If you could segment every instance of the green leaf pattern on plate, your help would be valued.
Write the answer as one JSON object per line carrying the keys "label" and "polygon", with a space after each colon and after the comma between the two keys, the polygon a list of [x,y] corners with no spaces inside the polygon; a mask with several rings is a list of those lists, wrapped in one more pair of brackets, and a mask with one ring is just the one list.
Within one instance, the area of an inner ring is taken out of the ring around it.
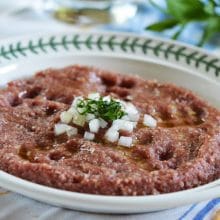
{"label": "green leaf pattern on plate", "polygon": [[96,50],[102,51],[106,48],[112,52],[120,52],[134,54],[141,51],[142,55],[146,55],[146,57],[150,51],[155,57],[163,56],[167,60],[171,59],[171,55],[178,63],[182,57],[181,61],[198,69],[202,63],[205,67],[206,72],[210,71],[211,69],[214,70],[216,78],[220,75],[220,68],[219,59],[215,58],[210,59],[209,55],[205,55],[196,51],[190,50],[183,46],[179,46],[175,44],[171,43],[161,42],[163,41],[149,39],[143,40],[143,38],[123,36],[109,35],[104,35],[88,34],[86,35],[74,34],[71,35],[55,36],[51,36],[50,39],[41,37],[36,40],[30,40],[25,44],[20,41],[6,45],[0,45],[0,61],[5,60],[9,61],[21,57],[26,57],[30,53],[34,55],[38,56],[42,54],[46,54],[50,51],[57,53],[61,50],[69,51],[72,46],[76,51],[81,51],[85,48],[91,51]]}

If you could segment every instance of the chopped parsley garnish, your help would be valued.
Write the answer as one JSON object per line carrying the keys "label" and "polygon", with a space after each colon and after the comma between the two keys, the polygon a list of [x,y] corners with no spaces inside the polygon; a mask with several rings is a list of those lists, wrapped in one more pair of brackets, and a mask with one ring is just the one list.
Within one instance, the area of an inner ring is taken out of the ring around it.
{"label": "chopped parsley garnish", "polygon": [[79,114],[84,115],[90,114],[94,114],[96,117],[97,118],[101,118],[107,121],[114,121],[114,120],[122,118],[126,113],[123,109],[121,103],[111,98],[110,100],[103,100],[103,97],[101,97],[96,100],[87,98],[78,100],[76,107]]}

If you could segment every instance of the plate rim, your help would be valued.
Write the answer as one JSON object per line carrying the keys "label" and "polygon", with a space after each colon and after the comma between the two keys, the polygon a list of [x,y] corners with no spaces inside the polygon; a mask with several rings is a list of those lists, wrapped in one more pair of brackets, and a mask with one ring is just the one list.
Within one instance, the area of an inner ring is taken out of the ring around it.
{"label": "plate rim", "polygon": [[184,42],[158,36],[154,36],[147,34],[138,34],[133,32],[129,32],[123,31],[124,32],[116,31],[96,30],[88,30],[78,29],[80,30],[67,31],[60,33],[53,31],[47,33],[41,34],[37,33],[29,34],[23,34],[16,36],[5,37],[0,39],[0,43],[5,43],[18,40],[25,39],[40,37],[45,37],[53,35],[57,35],[57,36],[61,35],[76,34],[76,33],[83,34],[98,34],[109,35],[128,36],[140,38],[148,38],[154,40],[161,41],[166,43],[170,43],[181,46],[185,46],[185,47],[190,49],[199,51],[204,54],[206,54],[209,56],[214,57],[220,60],[219,55],[218,57],[216,53],[212,53],[210,50],[206,50],[205,48],[200,47]]}
{"label": "plate rim", "polygon": [[[15,59],[19,60],[24,56],[21,52],[18,56],[23,55],[19,57],[13,52],[19,52],[19,48],[14,48],[13,43],[20,41],[28,41],[32,44],[34,40],[44,38],[49,38],[65,36],[77,35],[81,36],[90,35],[110,36],[114,36],[119,38],[124,37],[125,42],[129,37],[134,40],[138,39],[142,40],[147,39],[152,42],[156,42],[160,52],[161,47],[164,45],[171,46],[164,49],[168,53],[174,52],[175,56],[175,61],[169,60],[169,55],[165,58],[160,58],[157,52],[153,51],[155,56],[151,54],[151,58],[158,58],[164,62],[166,61],[170,63],[181,65],[182,67],[196,71],[199,70],[199,74],[216,82],[220,84],[220,58],[215,54],[202,48],[197,47],[183,42],[179,42],[171,39],[162,38],[158,36],[140,35],[133,33],[125,32],[94,30],[75,30],[73,31],[68,31],[60,33],[54,31],[49,33],[41,34],[38,33],[34,34],[27,34],[14,37],[4,38],[0,40],[0,68],[3,64],[4,67],[4,60],[1,64],[1,57],[2,57],[10,62],[11,58],[9,59],[4,58],[4,54],[9,52],[12,56],[12,62]],[[190,54],[185,55],[186,57],[186,61],[179,61],[182,55],[184,50],[188,50],[193,52]],[[216,73],[212,73],[212,75],[207,75],[210,71],[210,65],[211,67],[214,65]],[[195,58],[196,61],[195,66],[190,64],[187,57],[188,55],[190,60]],[[36,52],[31,48],[27,48],[32,54],[38,55],[38,52]],[[202,70],[200,67],[202,62],[205,62],[205,70]],[[148,52],[140,54],[140,56],[149,56]],[[7,46],[8,51],[5,52],[4,44],[8,44]],[[126,51],[126,44],[123,53],[128,53],[132,51]],[[173,47],[180,48],[176,51],[172,51]],[[207,58],[211,58],[211,60],[206,60]],[[94,45],[98,45],[97,41]],[[57,50],[53,48],[53,52]],[[45,50],[43,48],[40,53]],[[199,56],[196,60],[196,57],[198,54]],[[93,50],[93,47],[88,49]],[[154,50],[155,46],[151,49]],[[101,50],[99,47],[99,53]],[[74,48],[78,49],[77,46]],[[133,46],[135,47],[135,42]],[[109,51],[106,53],[110,53]],[[177,56],[175,53],[177,52]],[[206,74],[203,73],[206,72]]]}
{"label": "plate rim", "polygon": [[[35,186],[40,190],[42,188],[45,192],[49,190],[52,191],[59,193],[64,193],[65,195],[70,194],[74,195],[75,196],[81,196],[81,195],[92,198],[94,197],[101,200],[107,198],[111,200],[115,200],[115,199],[119,200],[119,201],[127,198],[129,203],[131,200],[142,199],[146,200],[146,196],[149,199],[153,199],[156,197],[165,197],[163,198],[174,195],[179,195],[183,193],[189,194],[194,192],[198,192],[199,193],[204,190],[208,190],[217,187],[220,189],[220,179],[218,179],[207,184],[202,185],[194,188],[184,190],[173,192],[160,194],[154,195],[147,195],[127,196],[122,196],[114,195],[116,196],[108,195],[102,195],[85,193],[75,192],[61,189],[47,186],[42,184],[36,183],[16,176],[1,170],[0,171],[0,178],[9,178],[11,179],[16,178],[16,181],[17,179],[20,185],[22,183],[30,185],[27,187],[31,188],[33,184]],[[1,181],[0,184],[1,186]]]}
{"label": "plate rim", "polygon": [[196,188],[182,191],[164,194],[155,195],[135,196],[113,196],[97,195],[73,192],[58,189],[34,183],[20,178],[4,172],[5,171],[0,171],[0,180],[1,178],[0,186],[3,186],[3,188],[13,191],[31,198],[48,204],[71,209],[90,212],[101,213],[121,214],[142,213],[150,211],[157,211],[169,208],[173,208],[179,206],[188,204],[187,199],[191,196],[192,192],[194,196],[190,201],[193,203],[208,199],[212,199],[220,196],[220,184],[216,187],[205,189],[203,192],[198,190],[193,192]]}

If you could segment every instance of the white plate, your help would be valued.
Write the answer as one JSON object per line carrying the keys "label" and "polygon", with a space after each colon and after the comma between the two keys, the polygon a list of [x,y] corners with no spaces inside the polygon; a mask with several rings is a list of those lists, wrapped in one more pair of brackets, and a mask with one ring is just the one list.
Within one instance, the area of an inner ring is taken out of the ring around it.
{"label": "white plate", "polygon": [[[29,77],[37,71],[49,67],[61,67],[74,64],[81,64],[92,65],[103,68],[124,73],[136,73],[147,79],[157,79],[162,82],[170,82],[191,89],[217,107],[220,108],[220,60],[212,55],[208,54],[201,50],[171,41],[166,41],[133,35],[110,33],[106,33],[76,32],[78,33],[58,34],[53,34],[45,36],[35,36],[8,40],[0,42],[0,86],[4,87],[6,83],[14,79]],[[47,187],[17,178],[0,170],[0,186],[27,196],[31,198],[51,204],[74,209],[94,212],[113,213],[135,213],[160,210],[170,208],[220,196],[220,180],[216,181],[197,188],[178,192],[160,195],[126,197],[128,196],[101,196],[70,192]]]}

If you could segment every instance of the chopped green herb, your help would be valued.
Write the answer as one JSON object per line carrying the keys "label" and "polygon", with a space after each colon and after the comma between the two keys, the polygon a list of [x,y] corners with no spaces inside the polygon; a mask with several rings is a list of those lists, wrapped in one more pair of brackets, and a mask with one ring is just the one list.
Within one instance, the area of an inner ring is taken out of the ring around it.
{"label": "chopped green herb", "polygon": [[100,99],[95,100],[87,98],[78,100],[78,102],[76,106],[78,113],[82,115],[90,114],[94,114],[96,117],[97,118],[101,118],[107,121],[111,121],[122,118],[122,117],[127,114],[123,111],[121,103],[111,98],[110,101],[103,100],[103,97],[98,98]]}

